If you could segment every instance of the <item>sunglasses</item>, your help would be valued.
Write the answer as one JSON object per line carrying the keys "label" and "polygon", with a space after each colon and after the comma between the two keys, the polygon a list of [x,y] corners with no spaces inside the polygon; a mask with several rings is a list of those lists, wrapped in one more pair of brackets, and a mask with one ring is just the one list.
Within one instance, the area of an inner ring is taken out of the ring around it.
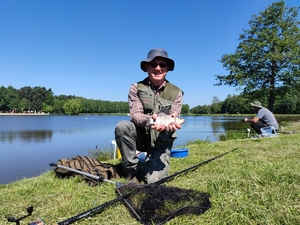
{"label": "sunglasses", "polygon": [[164,68],[167,67],[167,64],[163,63],[157,64],[159,63],[152,63],[149,65],[153,68],[156,68],[159,64],[160,68]]}

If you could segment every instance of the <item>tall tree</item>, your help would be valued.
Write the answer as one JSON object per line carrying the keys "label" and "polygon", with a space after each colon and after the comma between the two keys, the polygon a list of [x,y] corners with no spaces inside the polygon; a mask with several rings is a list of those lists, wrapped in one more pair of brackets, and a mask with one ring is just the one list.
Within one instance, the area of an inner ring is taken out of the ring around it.
{"label": "tall tree", "polygon": [[221,102],[217,96],[213,96],[212,98],[211,111],[213,113],[221,113]]}
{"label": "tall tree", "polygon": [[222,112],[229,113],[229,114],[248,113],[253,113],[253,111],[249,109],[251,109],[251,108],[250,104],[246,102],[245,98],[241,95],[231,95],[229,94],[226,99],[222,102]]}
{"label": "tall tree", "polygon": [[0,112],[5,111],[7,110],[8,104],[6,100],[6,88],[3,86],[1,86],[0,89]]}
{"label": "tall tree", "polygon": [[52,112],[59,114],[64,113],[64,111],[63,107],[65,103],[65,102],[64,100],[54,99],[54,102],[52,108]]}
{"label": "tall tree", "polygon": [[73,99],[67,100],[63,107],[63,108],[68,115],[75,115],[79,114],[82,110],[82,107],[80,99],[77,98]]}
{"label": "tall tree", "polygon": [[28,110],[30,105],[29,104],[28,100],[24,98],[22,98],[19,103],[19,108],[18,106],[19,110],[19,111],[24,112],[22,111],[27,111]]}
{"label": "tall tree", "polygon": [[299,26],[300,22],[297,20],[298,12],[300,7],[286,7],[284,1],[281,1],[273,3],[257,16],[253,15],[249,23],[251,30],[242,30],[246,32],[239,37],[240,42],[234,54],[227,54],[223,55],[220,61],[226,69],[230,71],[229,75],[214,75],[219,82],[214,85],[227,85],[241,88],[244,93],[252,93],[252,97],[257,97],[258,92],[260,96],[265,96],[268,102],[268,108],[273,111],[276,95],[283,95],[280,90],[300,87],[300,31]]}
{"label": "tall tree", "polygon": [[188,104],[184,104],[182,105],[181,114],[188,114],[190,111],[189,105]]}
{"label": "tall tree", "polygon": [[5,101],[6,99],[8,109],[10,110],[14,110],[14,112],[17,108],[20,100],[17,90],[18,89],[13,88],[12,86],[8,86],[8,88],[6,90]]}

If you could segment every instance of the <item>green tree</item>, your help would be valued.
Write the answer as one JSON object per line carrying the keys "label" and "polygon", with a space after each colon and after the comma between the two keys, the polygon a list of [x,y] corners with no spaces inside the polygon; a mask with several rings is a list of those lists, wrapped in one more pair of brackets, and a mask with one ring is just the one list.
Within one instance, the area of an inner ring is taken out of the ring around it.
{"label": "green tree", "polygon": [[220,113],[221,111],[221,105],[222,103],[217,96],[213,96],[213,98],[212,103],[210,109],[211,107],[211,112],[214,113]]}
{"label": "green tree", "polygon": [[82,111],[82,107],[80,99],[76,98],[75,99],[71,99],[66,101],[63,107],[63,108],[68,115],[77,115]]}
{"label": "green tree", "polygon": [[88,99],[83,98],[79,98],[81,102],[81,103],[84,113],[94,112],[93,111],[91,108],[91,101]]}
{"label": "green tree", "polygon": [[20,98],[22,99],[24,98],[31,101],[32,97],[31,98],[32,94],[32,88],[30,86],[27,86],[20,88],[18,91]]}
{"label": "green tree", "polygon": [[3,86],[1,86],[0,89],[0,109],[1,113],[3,111],[7,111],[8,105],[7,107],[6,94],[6,88]]}
{"label": "green tree", "polygon": [[190,109],[190,112],[194,114],[210,114],[210,105],[205,105],[201,106],[199,105]]}
{"label": "green tree", "polygon": [[53,107],[52,108],[52,112],[59,114],[64,113],[64,109],[63,107],[65,103],[65,102],[64,100],[54,99]]}
{"label": "green tree", "polygon": [[31,107],[32,110],[38,111],[42,110],[43,107],[43,103],[48,99],[50,103],[51,103],[51,99],[50,101],[48,98],[49,93],[51,96],[52,92],[51,89],[47,90],[46,89],[45,87],[34,87],[32,90]]}
{"label": "green tree", "polygon": [[29,103],[27,99],[23,98],[22,98],[19,103],[19,107],[18,107],[21,112],[25,111],[23,110],[27,111],[29,108]]}
{"label": "green tree", "polygon": [[19,107],[20,99],[18,94],[16,93],[18,92],[15,92],[10,101],[9,106],[9,107],[15,111],[15,113],[20,112],[21,110]]}
{"label": "green tree", "polygon": [[275,106],[275,109],[276,113],[283,113],[288,114],[295,113],[296,115],[297,111],[297,106],[299,103],[299,98],[297,96],[287,95],[282,99],[280,100],[278,105]]}
{"label": "green tree", "polygon": [[230,71],[229,75],[214,75],[219,82],[214,85],[227,85],[242,88],[244,93],[252,93],[259,92],[260,96],[267,95],[268,107],[272,112],[274,106],[276,94],[279,96],[281,95],[279,87],[295,88],[299,88],[300,70],[300,31],[299,26],[300,22],[297,19],[299,7],[286,7],[284,1],[280,1],[273,3],[257,16],[253,15],[249,23],[251,30],[243,30],[245,33],[240,36],[239,40],[241,41],[234,54],[224,54],[220,61],[226,69]]}
{"label": "green tree", "polygon": [[188,104],[184,104],[182,105],[181,114],[189,114],[190,110],[189,105]]}
{"label": "green tree", "polygon": [[27,86],[20,88],[18,91],[20,99],[23,100],[23,99],[27,100],[26,109],[30,111],[31,111],[32,97],[33,93],[32,95],[32,88],[30,86]]}
{"label": "green tree", "polygon": [[229,94],[226,99],[222,102],[222,112],[232,114],[245,113],[249,113],[253,112],[252,109],[252,108],[249,103],[242,95],[231,95]]}
{"label": "green tree", "polygon": [[17,89],[16,89],[11,86],[10,85],[7,89],[6,87],[5,99],[6,105],[8,110],[16,110],[18,106],[20,100]]}
{"label": "green tree", "polygon": [[46,94],[46,98],[43,103],[43,108],[45,105],[48,109],[48,106],[52,107],[54,104],[54,98],[55,100],[53,93],[51,89],[49,89]]}
{"label": "green tree", "polygon": [[97,104],[97,112],[100,113],[106,113],[106,109],[107,107],[104,102],[105,101],[100,100],[96,100]]}
{"label": "green tree", "polygon": [[43,104],[42,102],[42,111],[48,113],[54,112],[53,111],[53,109],[52,105],[49,105],[44,102]]}

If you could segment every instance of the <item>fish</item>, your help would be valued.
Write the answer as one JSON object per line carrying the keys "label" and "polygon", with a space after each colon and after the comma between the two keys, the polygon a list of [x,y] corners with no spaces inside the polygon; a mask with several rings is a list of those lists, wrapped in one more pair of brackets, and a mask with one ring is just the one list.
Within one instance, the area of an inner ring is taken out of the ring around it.
{"label": "fish", "polygon": [[185,120],[179,117],[173,117],[170,115],[165,114],[161,113],[160,115],[159,113],[155,121],[151,118],[149,118],[146,124],[146,126],[150,126],[156,124],[159,126],[163,125],[166,126],[170,125],[171,124],[178,124],[180,125],[184,123],[185,121]]}

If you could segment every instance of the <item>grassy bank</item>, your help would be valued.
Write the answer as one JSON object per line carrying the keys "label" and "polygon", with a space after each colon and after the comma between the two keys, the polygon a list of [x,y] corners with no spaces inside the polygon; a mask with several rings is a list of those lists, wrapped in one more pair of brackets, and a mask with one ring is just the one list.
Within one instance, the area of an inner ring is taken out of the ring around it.
{"label": "grassy bank", "polygon": [[[177,172],[238,147],[238,149],[185,174],[177,177],[166,184],[171,186],[208,192],[211,196],[212,208],[200,216],[191,215],[176,217],[165,224],[273,224],[298,224],[300,220],[300,166],[299,162],[300,154],[299,140],[300,136],[300,128],[298,122],[284,126],[286,133],[282,133],[273,138],[259,138],[255,139],[243,138],[212,143],[200,141],[189,143],[189,156],[183,159],[171,158],[171,174]],[[6,185],[0,185],[0,224],[15,224],[7,222],[7,216],[12,215],[18,218],[25,215],[27,207],[34,206],[33,215],[23,220],[20,224],[26,224],[42,217],[46,225],[56,223],[104,203],[117,197],[114,184],[104,183],[95,187],[89,186],[78,177],[67,179],[58,179],[53,172],[49,171],[37,177],[22,180]],[[127,209],[122,203],[118,202],[107,208],[103,212],[78,221],[74,224],[88,225],[93,224],[140,224],[130,214]],[[120,178],[119,182],[126,182]],[[294,131],[290,135],[288,131]]]}

